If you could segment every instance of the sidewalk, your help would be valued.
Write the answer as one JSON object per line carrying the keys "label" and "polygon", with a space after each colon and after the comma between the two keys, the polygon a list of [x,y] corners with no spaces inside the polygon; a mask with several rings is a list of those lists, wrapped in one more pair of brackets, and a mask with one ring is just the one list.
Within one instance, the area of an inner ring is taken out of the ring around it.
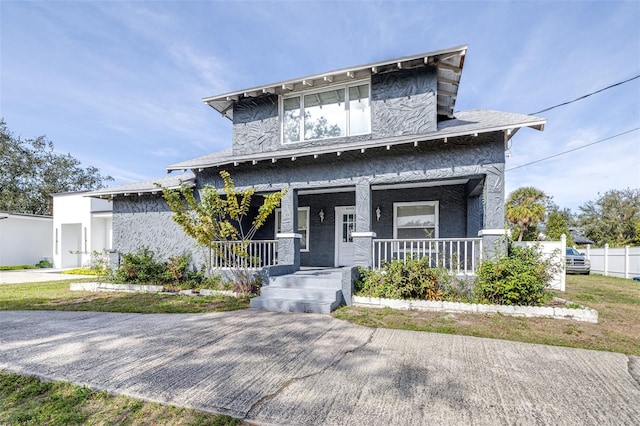
{"label": "sidewalk", "polygon": [[0,284],[13,284],[33,282],[38,282],[53,281],[73,279],[91,278],[95,276],[83,275],[78,275],[62,274],[60,269],[25,269],[27,270],[5,271],[0,271]]}
{"label": "sidewalk", "polygon": [[228,414],[261,424],[296,425],[421,425],[493,425],[497,424],[544,425],[606,425],[637,424],[640,419],[640,384],[628,371],[638,364],[622,354],[450,335],[362,327],[323,315],[271,313],[251,309],[237,312],[202,314],[128,314],[48,311],[0,312],[0,368],[60,380],[66,380],[154,401]]}

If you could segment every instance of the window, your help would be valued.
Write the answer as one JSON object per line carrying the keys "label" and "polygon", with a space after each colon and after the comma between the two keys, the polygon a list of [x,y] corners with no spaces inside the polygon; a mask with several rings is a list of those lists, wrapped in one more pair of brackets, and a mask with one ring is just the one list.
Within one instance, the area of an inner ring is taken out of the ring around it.
{"label": "window", "polygon": [[394,203],[394,238],[401,239],[415,239],[438,238],[438,208],[439,206],[437,201],[424,201],[421,202]]}
{"label": "window", "polygon": [[[309,207],[302,207],[298,209],[298,233],[302,235],[300,245],[301,251],[308,252],[309,250]],[[281,209],[279,208],[275,210],[275,235],[281,232]]]}
{"label": "window", "polygon": [[282,139],[284,143],[290,143],[309,140],[314,140],[370,133],[371,122],[370,103],[370,84],[361,82],[350,85],[334,87],[320,91],[308,92],[300,95],[284,97],[282,101]]}

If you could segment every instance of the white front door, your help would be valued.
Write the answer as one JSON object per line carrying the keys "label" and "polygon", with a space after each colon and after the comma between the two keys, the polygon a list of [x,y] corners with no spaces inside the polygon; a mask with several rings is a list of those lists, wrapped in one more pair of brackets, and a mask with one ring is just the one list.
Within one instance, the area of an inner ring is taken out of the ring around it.
{"label": "white front door", "polygon": [[353,250],[354,252],[352,234],[355,230],[356,217],[355,216],[355,206],[335,207],[335,266],[349,266],[353,264]]}

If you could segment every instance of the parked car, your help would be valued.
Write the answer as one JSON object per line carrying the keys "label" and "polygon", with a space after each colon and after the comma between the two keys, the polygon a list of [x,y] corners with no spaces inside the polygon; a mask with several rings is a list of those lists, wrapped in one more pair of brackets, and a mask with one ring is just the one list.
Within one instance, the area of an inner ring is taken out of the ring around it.
{"label": "parked car", "polygon": [[584,274],[588,275],[590,272],[591,261],[587,259],[585,255],[574,248],[566,248],[566,273],[580,274]]}

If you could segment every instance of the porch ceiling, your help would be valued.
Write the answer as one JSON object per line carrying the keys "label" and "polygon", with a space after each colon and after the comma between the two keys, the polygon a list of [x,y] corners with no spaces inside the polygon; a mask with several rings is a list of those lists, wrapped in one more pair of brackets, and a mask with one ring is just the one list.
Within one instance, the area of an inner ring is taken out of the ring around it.
{"label": "porch ceiling", "polygon": [[334,84],[348,82],[355,79],[366,78],[372,75],[392,70],[407,69],[429,66],[437,67],[438,91],[437,100],[438,114],[452,118],[465,56],[468,46],[463,45],[456,47],[372,63],[303,77],[231,92],[220,95],[204,98],[203,101],[229,119],[233,120],[233,107],[236,102],[243,98],[257,97],[272,94],[285,95],[295,91],[326,86]]}
{"label": "porch ceiling", "polygon": [[274,163],[280,160],[294,161],[298,158],[312,156],[317,159],[320,155],[335,155],[340,156],[343,152],[357,151],[364,153],[367,149],[387,146],[388,150],[394,145],[412,144],[416,146],[425,142],[450,138],[464,136],[477,136],[482,133],[488,133],[498,131],[505,131],[505,141],[511,138],[519,128],[526,127],[542,130],[547,119],[528,115],[487,110],[470,110],[456,113],[456,118],[439,123],[438,130],[429,134],[415,135],[408,135],[372,140],[367,140],[340,145],[294,148],[253,154],[233,155],[231,148],[191,160],[168,166],[166,171],[197,169],[201,170],[205,168],[232,165],[236,166],[242,163],[249,163],[256,164],[262,161],[269,161]]}

